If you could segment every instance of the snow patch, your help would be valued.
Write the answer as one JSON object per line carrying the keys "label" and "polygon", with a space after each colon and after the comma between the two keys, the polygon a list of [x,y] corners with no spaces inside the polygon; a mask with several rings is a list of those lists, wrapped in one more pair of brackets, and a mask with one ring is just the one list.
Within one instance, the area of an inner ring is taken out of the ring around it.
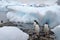
{"label": "snow patch", "polygon": [[28,34],[25,33],[16,27],[9,26],[5,26],[1,28],[0,29],[0,40],[27,40],[29,38]]}

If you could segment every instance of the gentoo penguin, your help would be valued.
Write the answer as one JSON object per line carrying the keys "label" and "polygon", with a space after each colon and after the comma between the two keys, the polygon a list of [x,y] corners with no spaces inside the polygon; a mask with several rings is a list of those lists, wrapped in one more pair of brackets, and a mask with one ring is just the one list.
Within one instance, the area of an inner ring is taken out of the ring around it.
{"label": "gentoo penguin", "polygon": [[45,24],[44,25],[44,32],[49,32],[49,27],[47,23]]}
{"label": "gentoo penguin", "polygon": [[35,19],[34,21],[34,29],[36,33],[39,33],[40,31],[39,25],[37,21]]}

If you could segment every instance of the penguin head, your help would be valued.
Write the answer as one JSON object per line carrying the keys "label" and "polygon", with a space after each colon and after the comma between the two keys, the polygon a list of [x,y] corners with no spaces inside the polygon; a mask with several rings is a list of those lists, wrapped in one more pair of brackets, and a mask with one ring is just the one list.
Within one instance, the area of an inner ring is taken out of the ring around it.
{"label": "penguin head", "polygon": [[34,19],[34,24],[38,24],[39,23],[35,20]]}
{"label": "penguin head", "polygon": [[47,21],[44,25],[44,27],[48,27],[48,24]]}
{"label": "penguin head", "polygon": [[48,27],[48,24],[45,24],[44,27]]}
{"label": "penguin head", "polygon": [[34,27],[36,27],[37,24],[38,26],[38,23],[35,19],[33,25],[34,23]]}

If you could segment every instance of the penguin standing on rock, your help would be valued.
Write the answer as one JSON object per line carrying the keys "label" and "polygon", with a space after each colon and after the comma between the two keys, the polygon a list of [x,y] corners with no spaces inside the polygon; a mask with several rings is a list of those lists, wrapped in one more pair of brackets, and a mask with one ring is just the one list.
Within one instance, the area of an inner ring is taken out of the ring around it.
{"label": "penguin standing on rock", "polygon": [[38,22],[35,20],[34,21],[34,29],[37,34],[38,35],[39,35],[40,29]]}
{"label": "penguin standing on rock", "polygon": [[49,27],[47,22],[45,25],[44,23],[44,32],[48,32],[49,31]]}
{"label": "penguin standing on rock", "polygon": [[50,30],[47,22],[45,25],[44,23],[44,29],[43,29],[45,33],[45,34],[49,34],[49,30]]}
{"label": "penguin standing on rock", "polygon": [[34,32],[32,32],[29,36],[29,40],[39,40],[39,34],[40,30],[38,22],[37,22],[35,19],[33,24],[34,26]]}

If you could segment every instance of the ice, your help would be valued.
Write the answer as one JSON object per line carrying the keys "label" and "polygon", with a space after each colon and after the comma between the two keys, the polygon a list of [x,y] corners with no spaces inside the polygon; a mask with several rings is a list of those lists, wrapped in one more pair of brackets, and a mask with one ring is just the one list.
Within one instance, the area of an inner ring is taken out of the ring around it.
{"label": "ice", "polygon": [[20,12],[9,12],[7,13],[7,17],[10,21],[15,22],[13,21],[17,22],[21,22],[22,18],[25,14],[26,13]]}
{"label": "ice", "polygon": [[0,7],[3,7],[7,5],[8,3],[6,1],[2,0],[0,2]]}
{"label": "ice", "polygon": [[34,7],[22,6],[8,6],[8,8],[14,9],[18,11],[21,11],[27,13],[33,12],[34,13],[38,13],[37,9],[38,11],[38,9]]}
{"label": "ice", "polygon": [[42,16],[44,16],[41,23],[44,24],[47,22],[48,22],[48,23],[50,27],[50,28],[54,28],[56,26],[60,24],[60,20],[59,22],[60,18],[60,13],[59,15],[60,11],[60,9],[59,11],[60,7],[57,5],[53,5],[55,6],[51,6],[47,8],[48,10],[44,13],[46,14]]}
{"label": "ice", "polygon": [[27,40],[29,38],[28,34],[25,33],[16,27],[10,26],[4,26],[0,28],[0,40]]}
{"label": "ice", "polygon": [[[45,24],[47,21],[48,23],[50,27],[50,28],[54,28],[56,26],[60,24],[60,20],[59,22],[60,18],[60,14],[59,16],[60,10],[60,6],[55,4],[55,5],[43,7],[40,7],[36,8],[38,7],[34,7],[22,6],[9,6],[7,7],[13,9],[17,11],[24,12],[26,15],[23,16],[21,21],[28,22],[30,21],[31,22],[36,19],[36,20],[40,20],[39,23],[42,27],[44,23]],[[39,15],[37,16],[37,18],[35,14]],[[31,15],[30,16],[30,14],[31,14]],[[18,19],[19,21],[19,18]]]}
{"label": "ice", "polygon": [[41,18],[40,19],[41,16],[35,13],[29,13],[31,14],[26,14],[25,17],[24,15],[22,19],[24,23],[33,23],[34,20],[37,20],[38,22],[42,20],[40,20]]}
{"label": "ice", "polygon": [[[54,4],[50,5],[50,3],[51,1],[45,1],[44,5],[45,4],[49,6],[43,6],[43,7],[35,7],[36,5],[34,5],[34,3],[33,4],[31,3],[31,5],[28,4],[21,4],[22,3],[16,2],[16,1],[12,1],[12,0],[10,1],[9,0],[3,0],[3,1],[0,1],[0,10],[1,12],[0,13],[7,13],[7,19],[9,19],[9,21],[11,21],[11,22],[24,22],[24,23],[30,23],[30,22],[33,22],[34,20],[37,20],[39,22],[40,26],[43,26],[47,22],[48,23],[50,28],[55,28],[53,29],[53,32],[55,32],[57,38],[56,40],[59,40],[60,39],[59,34],[60,34],[59,28],[60,29],[60,6],[59,6],[55,4],[53,5]],[[5,26],[1,28],[0,28],[0,40],[25,40],[26,39],[27,40],[28,39],[28,35],[17,28],[15,27],[6,27]],[[29,27],[30,28],[30,26],[28,26],[27,24],[25,25],[25,24],[23,26],[25,26],[27,28]],[[55,3],[56,1],[54,1]],[[14,11],[12,11],[13,9]],[[57,25],[59,25],[58,27]],[[34,6],[34,7],[31,7]],[[31,5],[33,5],[31,6]],[[8,7],[6,8],[6,7]],[[7,9],[7,8],[9,8]],[[53,3],[53,2],[52,3]],[[35,3],[36,4],[36,3]],[[50,6],[49,5],[50,5]],[[29,24],[30,25],[30,24]],[[33,26],[32,27],[33,27]]]}
{"label": "ice", "polygon": [[55,33],[56,39],[56,40],[60,40],[60,25],[57,26],[53,29],[51,30]]}
{"label": "ice", "polygon": [[30,14],[26,13],[25,13],[21,11],[22,12],[9,12],[7,13],[7,17],[10,21],[21,22],[27,23],[30,22],[30,23],[34,21],[35,20],[40,21],[41,18],[39,17],[41,16],[35,13],[28,13]]}

